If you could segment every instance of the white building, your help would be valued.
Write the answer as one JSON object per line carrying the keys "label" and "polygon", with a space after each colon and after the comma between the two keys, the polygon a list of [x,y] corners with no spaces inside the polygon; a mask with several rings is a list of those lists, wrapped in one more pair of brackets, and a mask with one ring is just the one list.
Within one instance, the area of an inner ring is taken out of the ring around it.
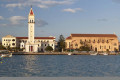
{"label": "white building", "polygon": [[11,47],[18,47],[22,48],[27,52],[34,52],[45,51],[45,49],[47,46],[51,46],[53,49],[54,51],[55,49],[55,37],[36,37],[34,36],[35,30],[34,32],[35,26],[35,16],[31,7],[28,17],[28,37],[16,37],[9,35],[6,36],[2,38],[2,45],[6,47],[10,46]]}

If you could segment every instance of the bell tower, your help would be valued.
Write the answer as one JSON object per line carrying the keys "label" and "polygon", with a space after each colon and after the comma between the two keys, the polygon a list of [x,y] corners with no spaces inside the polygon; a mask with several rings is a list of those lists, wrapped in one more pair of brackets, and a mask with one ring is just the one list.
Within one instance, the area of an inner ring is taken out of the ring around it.
{"label": "bell tower", "polygon": [[33,12],[32,7],[31,7],[28,17],[28,41],[30,44],[34,44],[34,31],[35,21],[35,17]]}

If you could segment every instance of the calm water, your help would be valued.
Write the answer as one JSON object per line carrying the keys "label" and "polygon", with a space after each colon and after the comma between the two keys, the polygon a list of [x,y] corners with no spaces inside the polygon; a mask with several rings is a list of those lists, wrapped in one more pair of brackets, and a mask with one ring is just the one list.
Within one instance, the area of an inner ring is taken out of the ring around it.
{"label": "calm water", "polygon": [[99,56],[81,55],[70,55],[72,56],[64,55],[13,55],[13,57],[11,58],[4,58],[0,64],[0,76],[5,77],[30,77],[28,76],[37,77],[70,77],[68,76],[77,77],[97,77],[112,76],[112,77],[119,76],[120,78],[120,55],[114,56],[116,55],[106,56]]}

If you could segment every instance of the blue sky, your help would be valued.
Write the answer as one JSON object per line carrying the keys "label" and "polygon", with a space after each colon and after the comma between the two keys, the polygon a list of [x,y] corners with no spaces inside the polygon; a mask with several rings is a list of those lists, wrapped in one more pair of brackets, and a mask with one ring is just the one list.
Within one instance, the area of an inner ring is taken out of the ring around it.
{"label": "blue sky", "polygon": [[62,34],[63,34],[65,38],[71,34],[72,33],[80,33],[89,34],[87,33],[96,34],[112,34],[115,32],[117,35],[119,39],[120,35],[120,0],[0,0],[0,38],[4,36],[9,34],[15,36],[23,36],[23,37],[28,35],[28,30],[27,32],[28,27],[27,20],[30,9],[30,5],[32,5],[33,11],[34,11],[36,24],[35,25],[35,36],[43,37],[50,36],[55,36],[58,40],[59,35]]}

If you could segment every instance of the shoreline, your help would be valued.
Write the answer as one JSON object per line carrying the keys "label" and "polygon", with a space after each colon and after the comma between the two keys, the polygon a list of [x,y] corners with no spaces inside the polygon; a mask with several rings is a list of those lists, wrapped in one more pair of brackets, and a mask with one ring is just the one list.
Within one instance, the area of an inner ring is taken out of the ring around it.
{"label": "shoreline", "polygon": [[[54,52],[52,53],[53,52],[48,53],[50,52],[40,53],[33,53],[21,52],[14,52],[13,55],[68,55],[70,53],[68,52]],[[70,55],[90,55],[90,53],[73,53]],[[107,55],[120,55],[117,53],[110,53]],[[101,55],[103,54],[99,54],[97,55]]]}

